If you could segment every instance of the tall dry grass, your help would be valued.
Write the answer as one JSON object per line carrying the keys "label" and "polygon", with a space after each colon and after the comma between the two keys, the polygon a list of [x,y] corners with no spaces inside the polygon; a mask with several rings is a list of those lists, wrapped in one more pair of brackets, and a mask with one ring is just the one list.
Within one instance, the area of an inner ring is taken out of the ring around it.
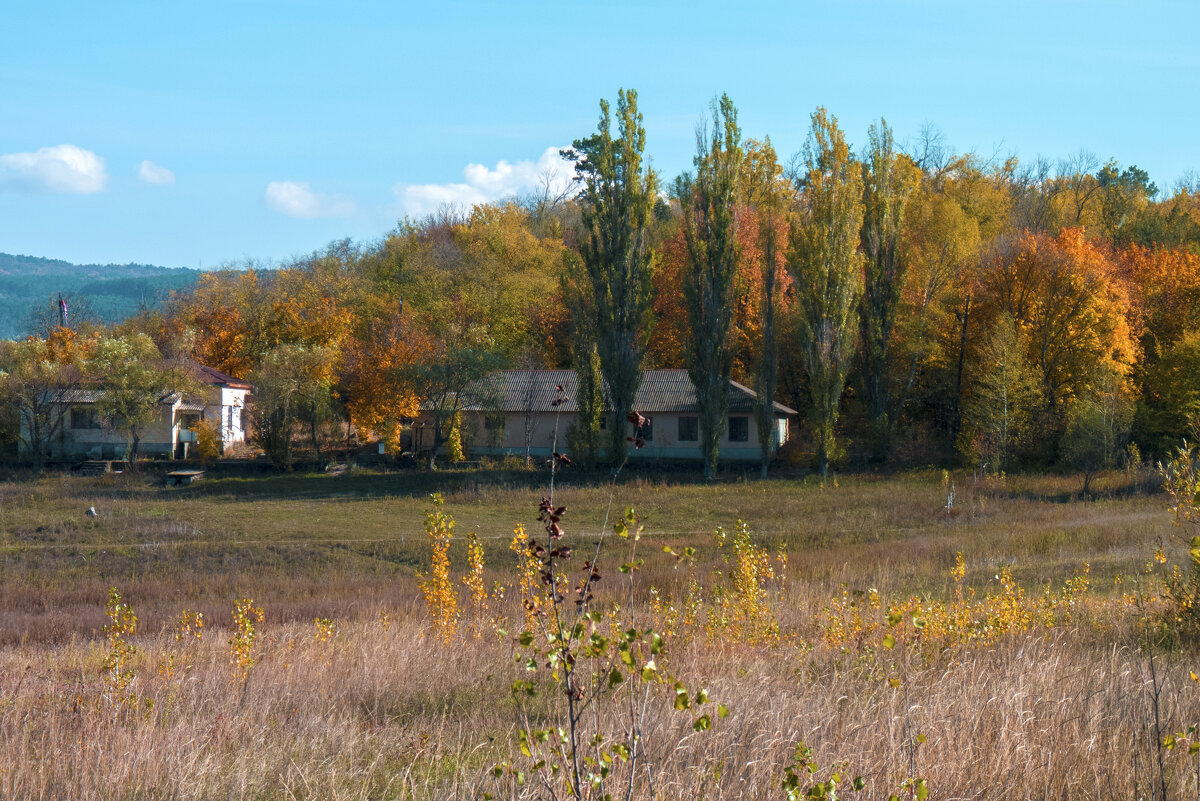
{"label": "tall dry grass", "polygon": [[[494,763],[514,757],[518,715],[507,688],[515,673],[506,640],[465,638],[447,646],[425,637],[423,621],[409,617],[387,626],[365,622],[343,625],[329,642],[319,642],[311,625],[268,626],[244,696],[235,689],[223,631],[211,630],[192,654],[194,665],[168,678],[157,671],[178,646],[167,633],[137,638],[137,708],[106,701],[99,676],[103,646],[94,642],[5,650],[0,656],[0,797],[28,799],[236,799],[481,798],[484,791],[520,798],[544,797],[532,783],[517,789],[494,781],[488,771]],[[912,771],[926,779],[936,798],[1152,798],[1158,780],[1148,659],[1131,643],[1105,642],[1092,631],[1064,629],[1015,637],[913,663],[897,688],[881,679],[890,669],[848,658],[834,650],[736,646],[702,641],[675,648],[670,669],[726,704],[732,713],[711,731],[698,734],[668,703],[653,705],[647,729],[656,798],[781,798],[780,782],[797,741],[811,745],[822,768],[841,763],[867,783],[861,798],[887,798]],[[1198,693],[1187,659],[1158,657],[1159,705],[1164,731],[1182,729],[1196,718]],[[1182,752],[1167,752],[1167,780],[1174,793],[1192,787],[1194,766]],[[917,732],[927,739],[911,750]]]}
{"label": "tall dry grass", "polygon": [[[826,488],[784,482],[708,488],[639,479],[620,489],[618,499],[652,510],[633,595],[679,602],[697,577],[713,610],[713,588],[732,571],[709,529],[733,512],[763,527],[754,536],[772,558],[781,544],[788,564],[775,563],[768,601],[781,636],[751,645],[710,625],[669,641],[668,670],[732,710],[708,732],[694,731],[691,716],[672,710],[670,686],[657,689],[644,726],[650,761],[638,774],[634,798],[784,798],[781,782],[799,741],[811,746],[822,779],[834,768],[865,779],[861,798],[886,799],[908,779],[924,778],[936,798],[1156,798],[1163,782],[1174,797],[1189,797],[1200,779],[1186,749],[1162,750],[1161,736],[1198,722],[1200,653],[1187,649],[1149,659],[1140,622],[1147,612],[1121,603],[1110,578],[1137,569],[1174,530],[1159,500],[1120,493],[1086,504],[1061,495],[1069,479],[1012,478],[1008,486],[962,490],[954,513],[939,513],[943,489],[933,476],[857,480]],[[488,601],[500,624],[466,620],[450,643],[431,636],[414,571],[427,567],[418,536],[398,545],[382,529],[419,523],[424,506],[407,497],[239,501],[219,494],[174,496],[132,484],[56,484],[0,485],[0,505],[7,517],[0,629],[0,799],[414,799],[545,798],[529,774],[523,786],[490,772],[497,763],[520,764],[516,736],[528,713],[553,726],[552,703],[519,708],[509,689],[520,675],[513,640],[523,616],[515,593]],[[875,616],[913,596],[948,602],[960,590],[995,593],[1000,569],[1008,566],[1034,599],[1045,581],[1059,582],[1091,561],[1095,599],[1069,618],[938,648],[880,647],[879,631],[855,647],[840,646],[824,633],[823,624],[837,599],[873,588],[885,598]],[[534,517],[527,488],[468,488],[446,494],[447,511],[473,509],[480,493],[496,504],[479,528],[486,555],[485,585],[514,583],[513,557],[506,549],[511,523]],[[130,702],[114,698],[105,683],[104,598],[113,583],[141,617]],[[248,595],[267,610],[247,682],[241,686],[227,645],[233,599]],[[256,510],[264,536],[295,516],[294,546],[248,545],[220,533]],[[176,641],[169,624],[185,605],[209,618],[203,640]],[[575,510],[601,504],[607,490],[581,485],[561,494]],[[102,497],[107,515],[91,526],[72,511],[87,497]],[[626,589],[610,581],[599,587],[599,605],[624,604]],[[662,628],[661,613],[639,602],[623,611]],[[691,567],[659,552],[663,545],[696,551]],[[950,577],[956,550],[967,554],[961,585]],[[577,543],[591,543],[587,514],[571,533]],[[341,531],[349,541],[379,537],[370,548],[337,542]],[[467,554],[450,549],[457,577]]]}

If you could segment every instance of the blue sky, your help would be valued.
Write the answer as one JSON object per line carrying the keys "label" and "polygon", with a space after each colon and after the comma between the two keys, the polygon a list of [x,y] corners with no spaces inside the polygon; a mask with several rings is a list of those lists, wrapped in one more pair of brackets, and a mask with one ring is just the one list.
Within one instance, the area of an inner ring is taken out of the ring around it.
{"label": "blue sky", "polygon": [[255,259],[275,263],[344,237],[371,241],[406,214],[419,215],[448,200],[464,204],[528,190],[546,170],[562,172],[551,151],[595,130],[600,97],[614,98],[618,87],[637,88],[653,163],[668,179],[691,165],[695,125],[715,93],[730,93],[747,136],[770,136],[783,157],[802,146],[811,110],[821,104],[837,115],[851,142],[861,144],[871,121],[884,115],[901,142],[933,122],[956,150],[1059,158],[1083,149],[1144,167],[1161,188],[1200,166],[1200,48],[1198,3],[1014,2],[729,3],[687,2],[341,2],[68,3],[0,0],[0,251],[88,262],[139,262],[192,267]]}

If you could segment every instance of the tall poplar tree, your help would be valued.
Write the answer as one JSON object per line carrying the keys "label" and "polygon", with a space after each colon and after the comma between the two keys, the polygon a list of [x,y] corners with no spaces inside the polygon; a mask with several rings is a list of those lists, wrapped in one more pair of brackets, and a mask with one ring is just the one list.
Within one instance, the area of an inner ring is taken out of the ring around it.
{"label": "tall poplar tree", "polygon": [[863,183],[863,221],[861,231],[862,250],[865,256],[864,284],[859,314],[863,383],[870,422],[873,456],[877,462],[886,458],[891,430],[889,415],[892,388],[890,368],[891,342],[907,268],[901,245],[901,230],[907,199],[916,184],[915,169],[910,166],[906,157],[896,151],[891,130],[882,119],[879,126],[870,126],[866,162],[862,165]]}
{"label": "tall poplar tree", "polygon": [[577,257],[572,250],[564,254],[564,272],[561,293],[570,317],[570,355],[577,382],[574,400],[577,412],[566,433],[566,444],[571,457],[576,464],[588,470],[594,469],[599,457],[603,434],[601,423],[604,412],[604,395],[601,366],[596,343],[595,321],[596,317],[590,284],[569,280],[578,274]]}
{"label": "tall poplar tree", "polygon": [[729,334],[733,315],[735,284],[740,258],[737,234],[739,179],[742,158],[741,141],[736,109],[726,94],[712,104],[712,121],[697,130],[696,176],[685,174],[676,181],[676,192],[683,214],[683,226],[690,267],[684,274],[683,289],[691,331],[687,370],[697,393],[700,444],[706,479],[715,476],[720,440],[725,431],[733,357]]}
{"label": "tall poplar tree", "polygon": [[795,277],[797,313],[803,363],[807,372],[810,397],[809,416],[822,475],[827,475],[830,458],[836,451],[835,429],[847,368],[853,355],[857,325],[857,304],[862,285],[862,257],[859,250],[863,214],[861,170],[853,160],[838,122],[821,106],[812,115],[812,126],[802,154],[804,174],[799,178],[803,205],[789,235],[788,264]]}
{"label": "tall poplar tree", "polygon": [[775,315],[779,300],[778,274],[781,245],[779,227],[789,211],[787,185],[775,151],[768,137],[762,142],[749,141],[743,165],[743,192],[748,204],[757,214],[759,243],[762,254],[762,292],[760,300],[762,339],[754,379],[754,388],[756,393],[755,414],[761,453],[761,478],[767,478],[775,430],[774,402],[778,380],[778,350],[775,323]]}
{"label": "tall poplar tree", "polygon": [[575,161],[577,173],[585,185],[580,197],[581,219],[584,233],[579,246],[582,271],[579,282],[590,290],[595,314],[595,338],[603,376],[608,385],[611,446],[607,455],[613,464],[622,464],[626,453],[625,422],[642,379],[644,358],[651,321],[651,278],[654,261],[650,233],[657,188],[656,174],[643,164],[645,136],[635,90],[619,90],[617,107],[618,139],[612,136],[609,103],[601,99],[601,116],[597,132],[587,139],[579,140],[563,155]]}

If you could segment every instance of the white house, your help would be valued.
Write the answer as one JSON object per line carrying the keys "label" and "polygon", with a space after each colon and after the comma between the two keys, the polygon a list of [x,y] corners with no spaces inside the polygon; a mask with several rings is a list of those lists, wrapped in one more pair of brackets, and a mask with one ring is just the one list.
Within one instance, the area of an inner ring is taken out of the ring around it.
{"label": "white house", "polygon": [[[190,363],[186,366],[201,389],[197,395],[172,394],[161,401],[159,417],[142,434],[139,447],[142,455],[185,459],[196,441],[195,427],[201,421],[210,422],[218,432],[223,449],[246,440],[244,415],[247,396],[251,389],[249,384],[212,368],[196,363]],[[51,445],[50,456],[55,459],[87,458],[96,459],[118,459],[123,457],[127,443],[125,435],[102,424],[94,405],[100,390],[83,386],[64,395],[63,421],[57,436]]]}
{"label": "white house", "polygon": [[[472,398],[490,398],[464,405],[462,431],[469,455],[525,455],[528,440],[531,455],[549,457],[556,441],[559,452],[567,452],[566,432],[577,416],[577,374],[572,370],[508,370],[493,374]],[[685,370],[646,370],[633,407],[650,421],[641,433],[645,447],[628,451],[631,459],[657,459],[669,461],[700,460],[698,403],[695,388]],[[727,427],[719,445],[720,460],[754,462],[762,458],[754,415],[756,393],[738,382],[730,381]],[[789,438],[788,420],[798,412],[775,402],[771,449],[772,453]],[[427,450],[432,444],[431,414],[423,413],[414,426],[414,450]],[[553,405],[560,385],[567,400],[559,406]],[[632,436],[632,426],[626,422],[627,434]]]}

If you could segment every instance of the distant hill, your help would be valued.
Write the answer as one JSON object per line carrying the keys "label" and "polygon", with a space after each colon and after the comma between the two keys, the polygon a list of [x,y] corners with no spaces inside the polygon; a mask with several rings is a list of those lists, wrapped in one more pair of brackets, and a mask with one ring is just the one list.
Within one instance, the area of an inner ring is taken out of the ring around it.
{"label": "distant hill", "polygon": [[8,339],[22,337],[38,327],[38,321],[53,314],[53,302],[60,293],[67,299],[69,311],[76,319],[108,323],[119,322],[146,308],[157,308],[163,305],[172,290],[186,289],[196,283],[202,271],[189,268],[170,268],[140,264],[75,265],[65,261],[28,256],[0,253],[0,338]]}

